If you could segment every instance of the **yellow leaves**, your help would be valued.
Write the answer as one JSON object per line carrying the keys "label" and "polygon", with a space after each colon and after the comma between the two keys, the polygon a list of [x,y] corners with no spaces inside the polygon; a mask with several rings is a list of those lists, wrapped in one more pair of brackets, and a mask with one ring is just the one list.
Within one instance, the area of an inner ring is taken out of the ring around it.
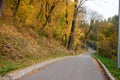
{"label": "yellow leaves", "polygon": [[8,9],[4,9],[3,14],[7,16],[8,17],[13,15],[13,13],[10,8],[6,8]]}
{"label": "yellow leaves", "polygon": [[15,3],[14,2],[13,0],[6,0],[6,2],[4,6],[3,13],[6,17],[9,17],[13,15],[13,13],[12,9],[15,8],[15,5],[11,5]]}
{"label": "yellow leaves", "polygon": [[[14,21],[16,26],[18,26],[22,28],[24,24],[25,25],[28,25],[26,26],[32,25],[32,27],[34,27],[36,31],[40,31],[39,30],[42,26],[43,25],[44,25],[46,20],[47,20],[47,24],[45,29],[44,32],[46,35],[47,33],[49,37],[54,36],[60,39],[60,41],[64,34],[65,35],[68,37],[69,37],[71,28],[72,21],[73,19],[74,7],[76,3],[77,2],[71,2],[71,0],[21,0],[20,3],[19,7],[18,5],[18,10],[16,12],[15,20],[17,21]],[[13,14],[17,5],[17,0],[13,1],[14,0],[7,0],[7,4],[5,8],[8,8],[4,10],[6,11],[4,11],[6,15],[10,15],[13,16]],[[81,33],[80,29],[78,27],[75,34],[75,44],[78,44],[79,42],[79,38],[85,34]]]}
{"label": "yellow leaves", "polygon": [[84,35],[83,31],[78,27],[76,27],[74,39],[74,46],[80,45],[81,43],[80,39],[82,39],[80,38],[84,36]]}
{"label": "yellow leaves", "polygon": [[22,0],[27,4],[29,4],[30,0]]}
{"label": "yellow leaves", "polygon": [[22,22],[23,20],[25,24],[31,24],[33,20],[35,17],[35,13],[34,6],[32,5],[28,5],[23,1],[21,1],[21,3],[19,7],[18,11],[17,15],[18,13],[19,18],[21,18]]}
{"label": "yellow leaves", "polygon": [[115,33],[111,35],[109,39],[112,45],[116,47],[118,46],[115,44],[118,44],[118,39],[117,32],[115,32]]}
{"label": "yellow leaves", "polygon": [[52,21],[49,25],[52,27],[54,27],[55,24],[56,26],[56,21]]}
{"label": "yellow leaves", "polygon": [[99,41],[106,40],[106,38],[104,34],[100,33],[98,33],[99,39]]}
{"label": "yellow leaves", "polygon": [[68,29],[65,29],[64,33],[68,36],[70,35],[70,29],[66,28]]}

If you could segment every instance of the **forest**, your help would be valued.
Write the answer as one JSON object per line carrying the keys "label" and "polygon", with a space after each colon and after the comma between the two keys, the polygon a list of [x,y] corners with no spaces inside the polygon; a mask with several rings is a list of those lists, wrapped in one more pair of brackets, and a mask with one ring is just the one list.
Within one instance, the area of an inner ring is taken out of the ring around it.
{"label": "forest", "polygon": [[[89,46],[90,47],[98,51],[98,55],[100,55],[105,56],[114,60],[115,61],[117,61],[117,55],[118,33],[118,15],[116,15],[106,20],[98,13],[94,11],[90,10],[87,10],[84,4],[87,0],[73,0],[75,1],[69,0],[0,0],[0,61],[1,59],[0,66],[0,74],[4,75],[6,72],[33,64],[34,64],[43,60],[47,57],[48,58],[54,57],[57,55],[61,56],[68,55],[78,54],[81,52],[79,51],[87,50]],[[31,64],[26,64],[26,63],[30,63]]]}

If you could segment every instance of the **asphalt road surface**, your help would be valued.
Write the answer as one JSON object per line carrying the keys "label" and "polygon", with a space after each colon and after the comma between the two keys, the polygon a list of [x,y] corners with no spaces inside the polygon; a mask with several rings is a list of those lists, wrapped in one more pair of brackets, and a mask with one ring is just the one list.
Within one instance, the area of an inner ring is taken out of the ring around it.
{"label": "asphalt road surface", "polygon": [[74,57],[72,58],[57,62],[53,64],[48,65],[47,67],[35,73],[35,74],[23,77],[21,80],[105,80],[104,76],[100,70],[99,69],[97,65],[94,61],[90,55],[90,51],[89,53],[79,56]]}

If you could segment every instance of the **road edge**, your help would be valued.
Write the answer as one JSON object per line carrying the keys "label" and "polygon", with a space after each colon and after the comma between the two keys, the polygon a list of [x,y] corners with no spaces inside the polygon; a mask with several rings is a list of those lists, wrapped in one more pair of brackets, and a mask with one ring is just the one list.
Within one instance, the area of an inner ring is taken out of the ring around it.
{"label": "road edge", "polygon": [[6,75],[5,76],[4,78],[3,76],[3,80],[14,80],[19,79],[26,75],[35,70],[39,70],[45,67],[46,66],[56,62],[61,61],[67,59],[81,56],[82,54],[81,55],[69,56],[61,57],[49,60],[43,62],[37,63],[39,64],[32,65],[28,67],[15,72],[11,72]]}
{"label": "road edge", "polygon": [[98,63],[102,69],[102,70],[104,74],[107,79],[108,80],[116,80],[109,71],[106,67],[98,58],[94,57],[93,57]]}

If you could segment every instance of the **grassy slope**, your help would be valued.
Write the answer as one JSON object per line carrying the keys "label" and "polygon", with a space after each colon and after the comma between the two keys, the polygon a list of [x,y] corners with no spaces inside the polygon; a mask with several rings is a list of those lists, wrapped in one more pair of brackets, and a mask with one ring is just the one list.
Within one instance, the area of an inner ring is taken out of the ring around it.
{"label": "grassy slope", "polygon": [[95,54],[93,56],[101,60],[103,64],[107,67],[110,72],[116,79],[116,80],[120,80],[120,69],[117,68],[117,63],[111,59],[104,57],[99,55],[99,56]]}
{"label": "grassy slope", "polygon": [[4,75],[9,72],[14,70],[23,68],[39,62],[45,61],[45,60],[57,57],[63,56],[70,55],[69,51],[63,46],[62,46],[61,42],[57,41],[53,39],[49,39],[43,36],[39,36],[36,32],[31,29],[24,29],[20,30],[11,25],[8,25],[4,24],[0,26],[0,75]]}

